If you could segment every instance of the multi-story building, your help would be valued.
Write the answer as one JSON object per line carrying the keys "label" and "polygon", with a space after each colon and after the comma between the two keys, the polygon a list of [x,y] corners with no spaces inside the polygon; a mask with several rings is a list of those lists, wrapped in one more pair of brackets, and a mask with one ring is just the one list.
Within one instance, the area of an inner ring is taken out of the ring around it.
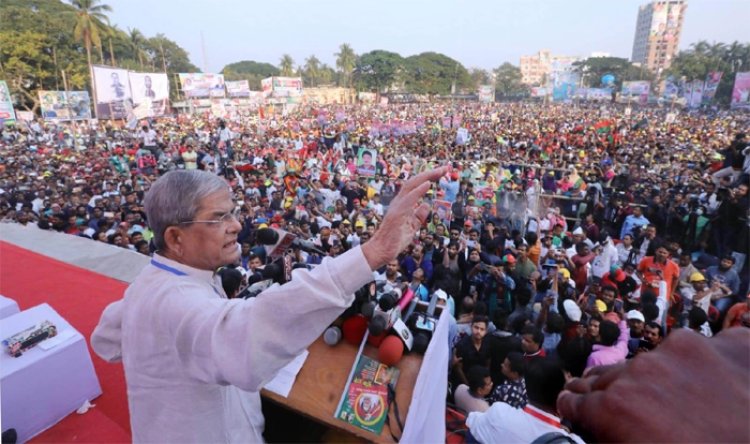
{"label": "multi-story building", "polygon": [[639,63],[654,72],[658,73],[669,67],[678,50],[680,36],[687,4],[687,0],[658,0],[639,7],[631,60],[635,63]]}
{"label": "multi-story building", "polygon": [[549,77],[552,72],[554,66],[563,66],[570,65],[574,62],[579,60],[579,57],[573,56],[568,56],[552,55],[549,50],[540,50],[536,55],[521,56],[520,61],[520,68],[522,75],[522,82],[527,85],[538,86],[546,84],[550,80]]}

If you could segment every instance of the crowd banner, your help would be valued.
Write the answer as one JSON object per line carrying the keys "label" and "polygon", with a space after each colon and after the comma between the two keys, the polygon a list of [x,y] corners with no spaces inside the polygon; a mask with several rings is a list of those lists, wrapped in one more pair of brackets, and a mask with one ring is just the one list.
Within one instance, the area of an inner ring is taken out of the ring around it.
{"label": "crowd banner", "polygon": [[544,87],[532,87],[531,90],[531,97],[542,98],[547,96],[548,94],[548,89]]}
{"label": "crowd banner", "polygon": [[250,97],[250,89],[248,80],[240,80],[238,81],[226,81],[225,84],[228,96],[231,98],[240,97]]}
{"label": "crowd banner", "polygon": [[490,103],[494,102],[495,91],[493,85],[481,85],[478,89],[478,94],[477,92],[479,102],[484,103]]}
{"label": "crowd banner", "polygon": [[650,82],[646,81],[623,81],[620,96],[621,101],[626,102],[630,102],[635,98],[639,104],[643,105],[647,104],[650,90]]}
{"label": "crowd banner", "polygon": [[750,71],[746,72],[737,72],[736,75],[731,101],[731,108],[735,109],[737,108],[750,109]]}
{"label": "crowd banner", "polygon": [[715,95],[722,77],[723,72],[719,71],[708,72],[703,90],[703,94],[702,101],[703,104],[709,104],[713,99]]}
{"label": "crowd banner", "polygon": [[263,79],[261,83],[264,94],[269,95],[275,98],[296,97],[302,96],[303,83],[301,77],[272,77]]}
{"label": "crowd banner", "polygon": [[166,73],[142,73],[130,72],[129,77],[132,93],[134,105],[139,108],[143,107],[148,117],[162,116],[168,114],[169,102],[169,80]]}
{"label": "crowd banner", "polygon": [[180,73],[179,76],[182,90],[185,96],[189,98],[208,97],[225,97],[225,92],[224,85],[225,83],[223,74],[203,73]]}
{"label": "crowd banner", "polygon": [[91,102],[88,91],[70,91],[66,93],[65,91],[39,91],[39,95],[42,117],[46,120],[86,120],[91,119]]}
{"label": "crowd banner", "polygon": [[701,104],[703,95],[704,81],[700,80],[694,80],[692,83],[691,90],[690,99],[687,104],[689,108],[698,108]]}
{"label": "crowd banner", "polygon": [[12,102],[12,98],[8,87],[6,81],[0,79],[0,124],[6,123],[14,123],[16,118]]}
{"label": "crowd banner", "polygon": [[98,119],[120,119],[127,118],[132,114],[133,104],[132,95],[127,70],[123,69],[97,65],[92,67],[94,79],[94,87],[96,100],[95,111]]}
{"label": "crowd banner", "polygon": [[664,82],[664,85],[662,89],[662,99],[668,101],[674,101],[680,98],[680,85],[677,81],[673,76],[668,76]]}

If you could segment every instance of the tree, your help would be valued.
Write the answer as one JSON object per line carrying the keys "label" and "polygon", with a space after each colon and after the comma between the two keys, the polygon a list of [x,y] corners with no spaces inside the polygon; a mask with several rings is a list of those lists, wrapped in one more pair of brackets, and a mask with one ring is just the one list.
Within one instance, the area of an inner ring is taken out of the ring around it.
{"label": "tree", "polygon": [[292,57],[288,54],[284,54],[280,61],[280,65],[281,75],[287,77],[294,75],[294,61]]}
{"label": "tree", "polygon": [[338,68],[340,75],[340,79],[339,86],[351,87],[351,75],[356,65],[357,57],[350,45],[346,43],[339,46],[339,52],[334,54],[337,57],[336,62],[336,67]]}
{"label": "tree", "polygon": [[260,91],[262,79],[274,76],[278,76],[283,73],[277,68],[273,64],[253,61],[242,61],[226,65],[221,72],[224,74],[226,80],[234,81],[237,80],[248,80],[251,89]]}
{"label": "tree", "polygon": [[490,73],[483,69],[477,68],[471,68],[469,71],[472,81],[473,89],[477,90],[479,86],[491,84],[492,80]]}
{"label": "tree", "polygon": [[406,71],[404,77],[406,89],[411,92],[421,94],[449,94],[453,92],[454,83],[456,87],[455,92],[470,92],[474,89],[472,79],[465,67],[455,60],[443,54],[432,52],[426,52],[405,59]]}
{"label": "tree", "polygon": [[582,82],[585,87],[601,87],[601,80],[604,75],[609,74],[615,76],[615,87],[619,90],[623,81],[640,80],[652,81],[655,75],[643,67],[636,66],[626,59],[614,57],[594,57],[572,63],[573,69],[582,76]]}
{"label": "tree", "polygon": [[382,50],[375,50],[361,55],[358,60],[354,72],[354,79],[358,88],[373,91],[382,92],[390,88],[398,79],[405,68],[405,61],[399,54]]}
{"label": "tree", "polygon": [[82,41],[86,50],[88,64],[91,66],[91,47],[94,45],[101,48],[101,34],[109,34],[105,24],[109,24],[109,20],[104,12],[111,12],[112,8],[108,5],[104,4],[97,4],[101,0],[72,0],[72,5],[76,10],[76,22],[74,30],[74,37],[78,40]]}
{"label": "tree", "polygon": [[306,59],[304,68],[303,79],[303,84],[308,84],[313,87],[316,86],[320,76],[320,61],[316,56],[312,55]]}
{"label": "tree", "polygon": [[501,97],[515,97],[528,94],[528,86],[522,83],[522,76],[520,68],[508,62],[507,61],[494,70],[495,78],[495,90],[497,95]]}
{"label": "tree", "polygon": [[138,60],[141,69],[145,69],[144,60],[145,53],[144,49],[145,41],[146,40],[143,34],[139,30],[135,28],[131,29],[129,27],[128,32],[131,54],[134,58]]}

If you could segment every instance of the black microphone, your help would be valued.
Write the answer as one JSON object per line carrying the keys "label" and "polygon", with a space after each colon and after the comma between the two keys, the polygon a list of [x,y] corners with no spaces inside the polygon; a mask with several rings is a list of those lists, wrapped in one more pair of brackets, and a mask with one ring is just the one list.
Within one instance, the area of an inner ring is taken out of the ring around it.
{"label": "black microphone", "polygon": [[272,247],[271,250],[287,235],[293,236],[293,240],[289,246],[291,248],[297,248],[308,253],[313,253],[323,256],[327,253],[309,241],[297,238],[297,236],[284,230],[279,230],[271,228],[263,228],[256,231],[256,239],[259,244]]}

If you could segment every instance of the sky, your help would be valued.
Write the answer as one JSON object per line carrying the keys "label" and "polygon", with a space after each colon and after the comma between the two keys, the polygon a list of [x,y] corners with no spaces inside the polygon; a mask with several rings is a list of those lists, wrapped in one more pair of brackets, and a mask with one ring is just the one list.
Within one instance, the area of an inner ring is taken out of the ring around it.
{"label": "sky", "polygon": [[[530,55],[547,48],[554,54],[587,56],[594,52],[604,52],[630,59],[639,5],[648,3],[642,0],[281,0],[259,2],[252,0],[101,0],[113,8],[109,21],[123,29],[136,28],[149,37],[161,32],[187,50],[193,63],[205,72],[218,72],[227,64],[244,60],[267,62],[278,66],[281,56],[288,52],[299,66],[312,54],[325,63],[335,67],[335,54],[342,43],[349,43],[358,55],[378,48],[408,56],[429,51],[444,53],[466,66],[491,69],[507,61],[517,65],[521,55]],[[681,50],[700,40],[712,42],[750,42],[750,0],[689,0],[680,42]]]}

